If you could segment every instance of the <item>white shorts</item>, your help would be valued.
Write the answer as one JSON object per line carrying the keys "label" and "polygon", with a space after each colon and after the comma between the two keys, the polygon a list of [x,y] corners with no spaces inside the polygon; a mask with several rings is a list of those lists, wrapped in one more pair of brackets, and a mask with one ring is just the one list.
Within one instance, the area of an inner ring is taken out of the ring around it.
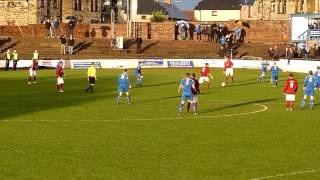
{"label": "white shorts", "polygon": [[29,73],[30,77],[36,76],[36,71],[32,69],[29,69]]}
{"label": "white shorts", "polygon": [[198,103],[199,99],[199,95],[194,95],[193,98],[193,103]]}
{"label": "white shorts", "polygon": [[205,82],[210,82],[209,78],[207,77],[200,77],[199,80],[200,85],[201,84]]}
{"label": "white shorts", "polygon": [[286,101],[295,101],[295,96],[297,95],[293,94],[286,94]]}
{"label": "white shorts", "polygon": [[226,70],[225,75],[228,76],[233,76],[233,68],[226,68]]}
{"label": "white shorts", "polygon": [[57,83],[58,85],[63,84],[64,84],[64,81],[62,77],[58,77],[60,78],[57,78]]}

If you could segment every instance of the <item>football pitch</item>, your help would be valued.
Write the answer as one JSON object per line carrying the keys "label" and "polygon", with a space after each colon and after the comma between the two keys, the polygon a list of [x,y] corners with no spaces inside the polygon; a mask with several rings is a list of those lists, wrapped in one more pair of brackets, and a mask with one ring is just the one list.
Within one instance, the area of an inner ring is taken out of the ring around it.
{"label": "football pitch", "polygon": [[[315,106],[313,110],[301,110],[297,107],[294,111],[286,111],[284,105],[283,85],[288,73],[281,73],[279,87],[273,89],[270,82],[257,83],[256,78],[261,74],[259,70],[235,69],[235,83],[220,87],[223,78],[222,69],[213,69],[214,81],[209,91],[202,85],[198,116],[188,113],[177,116],[181,95],[177,93],[179,83],[186,72],[195,72],[199,74],[200,69],[143,69],[144,87],[136,87],[132,69],[130,69],[132,104],[127,104],[124,96],[120,105],[116,105],[117,87],[117,78],[122,70],[97,70],[98,79],[93,94],[84,92],[88,84],[85,70],[65,70],[65,92],[61,95],[56,93],[55,82],[55,70],[38,70],[38,84],[27,85],[28,70],[13,72],[0,72],[0,82],[1,86],[0,103],[0,179],[113,179],[117,180],[124,179],[132,180],[157,179],[201,180],[222,179],[234,180],[251,179],[320,179],[320,110],[320,91],[316,92]],[[302,97],[303,78],[306,74],[294,74],[299,83],[296,105],[298,106]]]}

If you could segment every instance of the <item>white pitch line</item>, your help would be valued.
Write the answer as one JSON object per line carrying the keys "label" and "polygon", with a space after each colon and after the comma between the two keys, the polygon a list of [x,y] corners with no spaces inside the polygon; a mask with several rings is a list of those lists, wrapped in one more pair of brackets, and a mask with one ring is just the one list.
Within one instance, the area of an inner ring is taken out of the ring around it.
{"label": "white pitch line", "polygon": [[238,116],[254,114],[262,112],[268,110],[268,107],[264,105],[258,104],[253,104],[260,107],[262,107],[262,109],[254,111],[249,112],[224,115],[220,115],[196,116],[189,116],[187,117],[183,116],[176,117],[158,118],[153,118],[133,119],[119,119],[111,120],[113,119],[97,120],[0,120],[0,122],[113,122],[132,121],[152,121],[167,120],[186,119],[190,119],[209,118],[228,117]]}
{"label": "white pitch line", "polygon": [[254,178],[250,180],[258,180],[271,179],[280,177],[291,176],[303,174],[318,172],[320,172],[320,169],[316,170],[310,170],[295,172],[281,174],[269,176]]}

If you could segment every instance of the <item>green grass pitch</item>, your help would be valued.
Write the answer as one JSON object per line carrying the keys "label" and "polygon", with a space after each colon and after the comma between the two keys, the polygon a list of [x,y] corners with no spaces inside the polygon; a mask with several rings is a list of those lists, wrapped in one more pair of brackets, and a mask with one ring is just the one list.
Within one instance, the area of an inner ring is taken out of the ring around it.
{"label": "green grass pitch", "polygon": [[[295,109],[292,113],[284,109],[283,82],[287,77],[287,73],[281,73],[279,88],[273,88],[269,82],[257,83],[256,79],[260,70],[235,69],[235,84],[221,88],[222,69],[214,69],[214,78],[213,87],[208,90],[202,86],[200,100],[200,111],[198,116],[184,113],[181,117],[177,116],[180,94],[177,93],[179,82],[186,72],[199,72],[199,69],[143,69],[145,80],[143,88],[135,88],[135,80],[131,77],[133,87],[131,91],[133,104],[128,105],[124,97],[120,105],[116,105],[117,87],[117,80],[120,70],[98,70],[98,80],[93,94],[85,94],[84,90],[87,86],[86,70],[66,70],[64,95],[58,95],[55,90],[55,70],[38,70],[38,84],[27,85],[28,70],[13,72],[0,72],[0,179],[113,179],[117,180],[166,179],[196,180],[209,179],[250,179],[270,176],[269,179],[320,179],[320,165],[319,156],[320,144],[319,91],[316,92],[316,104],[313,111]],[[295,74],[300,86],[297,97],[297,106],[302,98],[302,82],[305,74]],[[134,71],[129,70],[131,76]]]}

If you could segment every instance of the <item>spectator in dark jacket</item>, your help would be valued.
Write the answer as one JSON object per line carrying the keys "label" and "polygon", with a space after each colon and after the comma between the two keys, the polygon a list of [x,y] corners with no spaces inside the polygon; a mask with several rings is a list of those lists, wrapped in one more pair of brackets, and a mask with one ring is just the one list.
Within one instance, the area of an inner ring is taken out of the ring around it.
{"label": "spectator in dark jacket", "polygon": [[68,51],[70,55],[74,53],[74,49],[75,41],[72,37],[68,39]]}
{"label": "spectator in dark jacket", "polygon": [[142,46],[143,40],[139,35],[137,39],[136,38],[137,48],[137,53],[140,54],[142,53]]}
{"label": "spectator in dark jacket", "polygon": [[188,30],[189,30],[190,41],[191,40],[193,40],[195,28],[196,27],[192,24],[190,24],[190,26]]}
{"label": "spectator in dark jacket", "polygon": [[175,25],[174,36],[175,34],[175,40],[178,40],[179,30],[179,29],[178,25]]}
{"label": "spectator in dark jacket", "polygon": [[75,21],[69,21],[68,24],[68,36],[71,40],[71,37],[73,40],[74,36],[74,31],[76,23]]}
{"label": "spectator in dark jacket", "polygon": [[61,49],[60,53],[64,55],[66,54],[66,45],[67,41],[65,37],[64,36],[63,34],[60,38]]}
{"label": "spectator in dark jacket", "polygon": [[45,36],[47,37],[45,38],[50,38],[51,36],[51,23],[49,19],[46,20],[44,25],[45,25],[46,32]]}

